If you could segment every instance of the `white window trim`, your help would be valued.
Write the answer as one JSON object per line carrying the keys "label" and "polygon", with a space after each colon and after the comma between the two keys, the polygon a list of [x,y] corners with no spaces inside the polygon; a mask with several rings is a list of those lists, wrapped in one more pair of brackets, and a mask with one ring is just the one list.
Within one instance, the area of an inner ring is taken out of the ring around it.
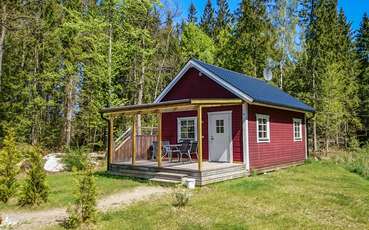
{"label": "white window trim", "polygon": [[194,133],[195,131],[194,136],[195,134],[194,139],[196,142],[197,140],[197,116],[192,116],[190,117],[178,117],[177,120],[177,143],[180,143],[180,134],[181,126],[180,128],[181,121],[186,120],[194,120]]}
{"label": "white window trim", "polygon": [[[265,114],[256,114],[256,131],[257,143],[269,143],[270,141],[270,116]],[[267,119],[267,139],[260,139],[258,134],[259,132],[259,121],[258,123],[259,118]]]}
{"label": "white window trim", "polygon": [[[293,118],[293,138],[295,142],[300,141],[302,141],[302,119],[298,118]],[[299,122],[299,130],[300,138],[296,138],[295,127],[295,122]]]}

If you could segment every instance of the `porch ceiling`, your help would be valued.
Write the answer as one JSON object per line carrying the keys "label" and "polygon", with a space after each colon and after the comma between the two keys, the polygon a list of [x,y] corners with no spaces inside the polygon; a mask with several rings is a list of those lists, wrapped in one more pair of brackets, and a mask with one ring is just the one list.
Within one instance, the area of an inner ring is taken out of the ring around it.
{"label": "porch ceiling", "polygon": [[240,99],[216,99],[189,99],[175,100],[156,103],[143,104],[139,105],[131,105],[106,108],[101,109],[100,112],[106,114],[133,114],[154,113],[152,112],[158,113],[179,111],[194,110],[199,106],[204,107],[211,107],[233,105],[238,105],[244,102]]}

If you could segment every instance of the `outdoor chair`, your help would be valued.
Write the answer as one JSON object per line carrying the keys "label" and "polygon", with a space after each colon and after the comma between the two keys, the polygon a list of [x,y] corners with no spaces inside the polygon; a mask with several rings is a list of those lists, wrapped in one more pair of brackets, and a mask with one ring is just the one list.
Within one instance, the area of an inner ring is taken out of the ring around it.
{"label": "outdoor chair", "polygon": [[191,162],[192,160],[191,155],[190,151],[191,152],[192,143],[188,141],[183,141],[180,145],[180,147],[175,151],[178,155],[179,153],[179,162],[181,162],[182,161],[183,155],[187,156]]}
{"label": "outdoor chair", "polygon": [[[169,146],[169,141],[162,141],[162,158],[167,157],[171,160],[172,156],[172,154],[171,150]],[[155,160],[156,158],[157,151],[158,147],[158,143],[157,141],[153,141],[153,149],[152,153],[151,160]]]}
{"label": "outdoor chair", "polygon": [[184,150],[180,152],[180,162],[181,160],[183,155],[186,155],[192,163],[192,159],[191,154],[195,154],[198,160],[198,143],[196,142],[191,142],[191,143],[182,149]]}

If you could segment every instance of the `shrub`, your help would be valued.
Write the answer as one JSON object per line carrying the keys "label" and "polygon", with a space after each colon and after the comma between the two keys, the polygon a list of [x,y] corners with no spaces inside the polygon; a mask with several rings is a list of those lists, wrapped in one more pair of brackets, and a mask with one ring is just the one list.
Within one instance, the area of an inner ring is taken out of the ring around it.
{"label": "shrub", "polygon": [[95,223],[96,219],[96,195],[97,197],[96,190],[96,184],[95,179],[93,173],[93,168],[91,164],[87,164],[86,168],[79,178],[78,183],[79,187],[77,193],[77,198],[74,207],[68,209],[69,216],[64,222],[64,228],[77,228],[82,224],[86,224]]}
{"label": "shrub", "polygon": [[347,166],[350,171],[358,174],[364,177],[369,179],[369,146],[367,145],[358,151],[354,152],[351,157],[347,160]]}
{"label": "shrub", "polygon": [[0,201],[7,203],[10,198],[15,194],[17,185],[16,176],[18,175],[19,171],[20,154],[16,147],[15,137],[15,133],[14,129],[8,129],[3,143],[3,147],[0,151]]}
{"label": "shrub", "polygon": [[28,152],[27,156],[27,160],[30,166],[26,173],[28,177],[25,179],[25,183],[21,191],[21,196],[18,202],[19,206],[31,205],[29,206],[39,205],[44,202],[47,202],[49,189],[46,183],[46,174],[43,168],[43,161],[42,156],[38,149],[33,149]]}
{"label": "shrub", "polygon": [[71,149],[66,152],[63,156],[63,162],[67,170],[72,171],[81,171],[86,169],[86,166],[89,162],[88,152],[87,152],[86,148],[79,148],[75,149]]}
{"label": "shrub", "polygon": [[181,208],[181,207],[185,207],[188,203],[190,199],[191,195],[190,191],[182,186],[184,185],[180,185],[174,190],[173,195],[174,199],[173,200],[173,206]]}

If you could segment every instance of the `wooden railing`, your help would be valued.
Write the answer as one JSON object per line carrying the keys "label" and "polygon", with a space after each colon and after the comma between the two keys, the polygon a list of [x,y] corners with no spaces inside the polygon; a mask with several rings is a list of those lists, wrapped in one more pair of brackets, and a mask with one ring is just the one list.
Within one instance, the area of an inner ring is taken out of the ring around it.
{"label": "wooden railing", "polygon": [[[149,128],[144,127],[141,131],[141,135],[136,135],[136,160],[140,160],[151,159],[151,147],[153,142],[157,140],[157,128],[153,128],[149,127]],[[117,144],[114,153],[112,157],[112,162],[114,163],[126,161],[131,161],[132,157],[132,138],[131,131],[129,128],[121,137],[117,139],[119,142],[116,141]]]}

